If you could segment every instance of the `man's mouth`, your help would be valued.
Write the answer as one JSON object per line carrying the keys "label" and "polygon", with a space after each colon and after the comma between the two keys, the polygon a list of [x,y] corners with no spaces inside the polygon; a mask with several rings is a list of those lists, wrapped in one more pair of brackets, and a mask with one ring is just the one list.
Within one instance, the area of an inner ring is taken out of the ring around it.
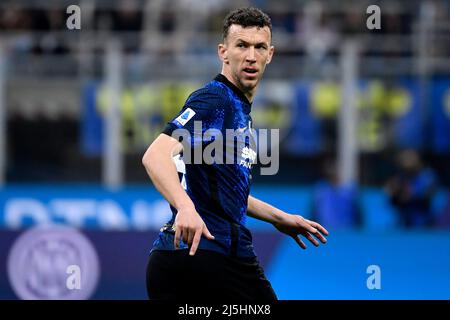
{"label": "man's mouth", "polygon": [[257,69],[253,68],[244,68],[243,71],[248,74],[252,75],[256,75],[258,71]]}

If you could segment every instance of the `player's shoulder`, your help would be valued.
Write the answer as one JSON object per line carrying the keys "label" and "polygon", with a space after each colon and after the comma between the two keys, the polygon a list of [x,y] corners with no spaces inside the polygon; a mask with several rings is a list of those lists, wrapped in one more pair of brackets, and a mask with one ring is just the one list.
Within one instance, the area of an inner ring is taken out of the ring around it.
{"label": "player's shoulder", "polygon": [[226,86],[219,82],[213,80],[207,83],[204,87],[200,88],[195,91],[191,93],[187,100],[188,103],[196,101],[208,102],[209,101],[216,105],[220,102],[225,103],[229,101],[229,94],[227,90]]}

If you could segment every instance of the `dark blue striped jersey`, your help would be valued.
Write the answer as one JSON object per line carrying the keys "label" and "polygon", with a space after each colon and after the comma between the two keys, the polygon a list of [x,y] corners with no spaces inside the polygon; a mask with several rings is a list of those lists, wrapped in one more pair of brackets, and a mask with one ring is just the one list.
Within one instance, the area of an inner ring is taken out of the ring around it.
{"label": "dark blue striped jersey", "polygon": [[[251,105],[243,93],[224,76],[219,74],[215,79],[190,95],[179,114],[167,124],[163,132],[174,137],[182,136],[186,143],[182,154],[174,158],[182,185],[193,202],[197,211],[215,239],[211,240],[202,237],[198,248],[216,251],[224,254],[245,257],[255,256],[250,231],[245,227],[248,197],[251,183],[251,167],[256,158],[254,132],[251,128]],[[175,208],[171,207],[173,214],[172,218],[161,230],[152,250],[174,250],[174,232],[172,228],[176,214]],[[187,248],[186,244],[182,243],[180,248]]]}

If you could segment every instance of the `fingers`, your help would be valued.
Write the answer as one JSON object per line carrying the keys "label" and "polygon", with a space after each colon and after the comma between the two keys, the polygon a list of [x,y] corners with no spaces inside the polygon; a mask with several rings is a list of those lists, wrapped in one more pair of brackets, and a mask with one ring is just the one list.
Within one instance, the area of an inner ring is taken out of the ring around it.
{"label": "fingers", "polygon": [[299,235],[295,235],[291,237],[293,237],[293,238],[302,249],[306,249],[307,247],[304,243],[298,236]]}
{"label": "fingers", "polygon": [[318,232],[313,235],[321,241],[321,242],[325,244],[327,241],[327,239],[320,233]]}
{"label": "fingers", "polygon": [[325,228],[318,223],[310,220],[305,219],[305,221],[313,227],[315,228],[316,232],[311,232],[314,236],[318,238],[322,243],[326,243],[327,241],[327,239],[321,234],[325,234],[327,237],[329,233],[328,232]]}
{"label": "fingers", "polygon": [[174,245],[175,249],[179,249],[180,245],[181,232],[181,228],[176,228],[175,233],[174,241]]}
{"label": "fingers", "polygon": [[[319,223],[306,219],[303,220],[307,223],[303,223],[305,231],[300,233],[307,239],[315,246],[319,246],[319,242],[316,239],[316,238],[321,242],[325,244],[328,240],[323,236],[329,234],[327,230],[322,226]],[[296,236],[295,235],[294,239],[304,250],[306,247],[303,243],[303,247],[300,243],[302,241]]]}
{"label": "fingers", "polygon": [[322,226],[318,223],[310,220],[305,219],[308,223],[317,229],[322,233],[326,235],[329,235],[329,232]]}
{"label": "fingers", "polygon": [[214,236],[210,233],[205,224],[203,224],[203,228],[199,230],[196,231],[192,241],[191,249],[189,254],[192,256],[195,255],[197,249],[202,235],[211,240],[215,239],[214,238]]}
{"label": "fingers", "polygon": [[312,243],[317,247],[318,245],[319,247],[319,243],[310,233],[306,233],[305,237]]}
{"label": "fingers", "polygon": [[308,226],[307,229],[307,231],[314,234],[318,232],[319,231],[315,228],[311,226]]}
{"label": "fingers", "polygon": [[201,230],[197,230],[194,235],[191,248],[189,253],[191,256],[195,255],[196,252],[199,244],[202,233],[202,231]]}
{"label": "fingers", "polygon": [[193,229],[179,227],[175,228],[175,232],[174,243],[175,249],[179,249],[181,239],[185,243],[191,248],[189,253],[191,256],[195,255],[202,236],[203,234],[207,238],[211,240],[215,239],[213,235],[210,233],[205,224],[203,224],[203,228]]}
{"label": "fingers", "polygon": [[192,230],[188,229],[189,228],[184,228],[183,230],[182,228],[181,238],[186,245],[188,242],[189,235],[190,231],[192,234]]}
{"label": "fingers", "polygon": [[210,240],[214,240],[215,239],[214,237],[209,231],[205,224],[204,223],[203,230],[202,234],[207,238]]}
{"label": "fingers", "polygon": [[318,230],[312,225],[311,221],[310,221],[299,216],[296,216],[297,220],[296,221],[297,225],[308,232],[312,233],[316,233]]}
{"label": "fingers", "polygon": [[197,249],[202,235],[211,240],[215,239],[214,238],[214,236],[210,233],[205,224],[204,224],[202,229],[200,229],[196,231],[192,240],[192,244],[191,246],[190,253],[188,253],[192,256],[195,255]]}
{"label": "fingers", "polygon": [[191,247],[192,245],[193,239],[195,235],[195,230],[189,230],[189,232],[187,242],[188,246]]}
{"label": "fingers", "polygon": [[174,245],[175,249],[180,249],[181,245],[181,240],[185,244],[190,248],[189,254],[194,255],[197,250],[202,234],[209,240],[215,240],[214,236],[210,233],[205,224],[199,216],[194,216],[194,217],[177,215],[177,219],[174,224],[172,228],[175,232],[174,241]]}

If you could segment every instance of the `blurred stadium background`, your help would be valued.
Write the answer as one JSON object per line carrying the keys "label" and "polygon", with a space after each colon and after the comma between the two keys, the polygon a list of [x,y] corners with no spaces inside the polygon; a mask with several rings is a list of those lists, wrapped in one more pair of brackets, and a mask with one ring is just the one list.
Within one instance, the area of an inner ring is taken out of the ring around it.
{"label": "blurred stadium background", "polygon": [[[275,176],[254,175],[253,194],[289,212],[296,213],[322,221],[331,234],[327,245],[302,251],[295,242],[276,233],[272,227],[249,218],[248,223],[253,231],[256,251],[280,299],[450,299],[450,75],[450,0],[377,1],[226,0],[138,0],[52,1],[22,0],[0,1],[0,299],[145,299],[145,271],[147,256],[158,231],[169,215],[169,207],[154,189],[141,164],[141,156],[169,119],[180,109],[188,94],[221,71],[215,48],[221,39],[222,19],[230,9],[251,5],[260,7],[272,17],[276,55],[263,80],[253,107],[253,120],[259,128],[280,128],[280,171]],[[80,233],[46,238],[47,230],[34,238],[25,232],[32,227],[52,223],[76,228]],[[66,25],[68,5],[81,7],[81,30],[69,30]],[[369,30],[366,26],[368,5],[378,5],[381,10],[381,29]],[[65,268],[69,265],[80,265],[81,288],[69,288],[65,280],[73,274]],[[381,288],[370,289],[373,277],[371,266],[379,266]]]}

